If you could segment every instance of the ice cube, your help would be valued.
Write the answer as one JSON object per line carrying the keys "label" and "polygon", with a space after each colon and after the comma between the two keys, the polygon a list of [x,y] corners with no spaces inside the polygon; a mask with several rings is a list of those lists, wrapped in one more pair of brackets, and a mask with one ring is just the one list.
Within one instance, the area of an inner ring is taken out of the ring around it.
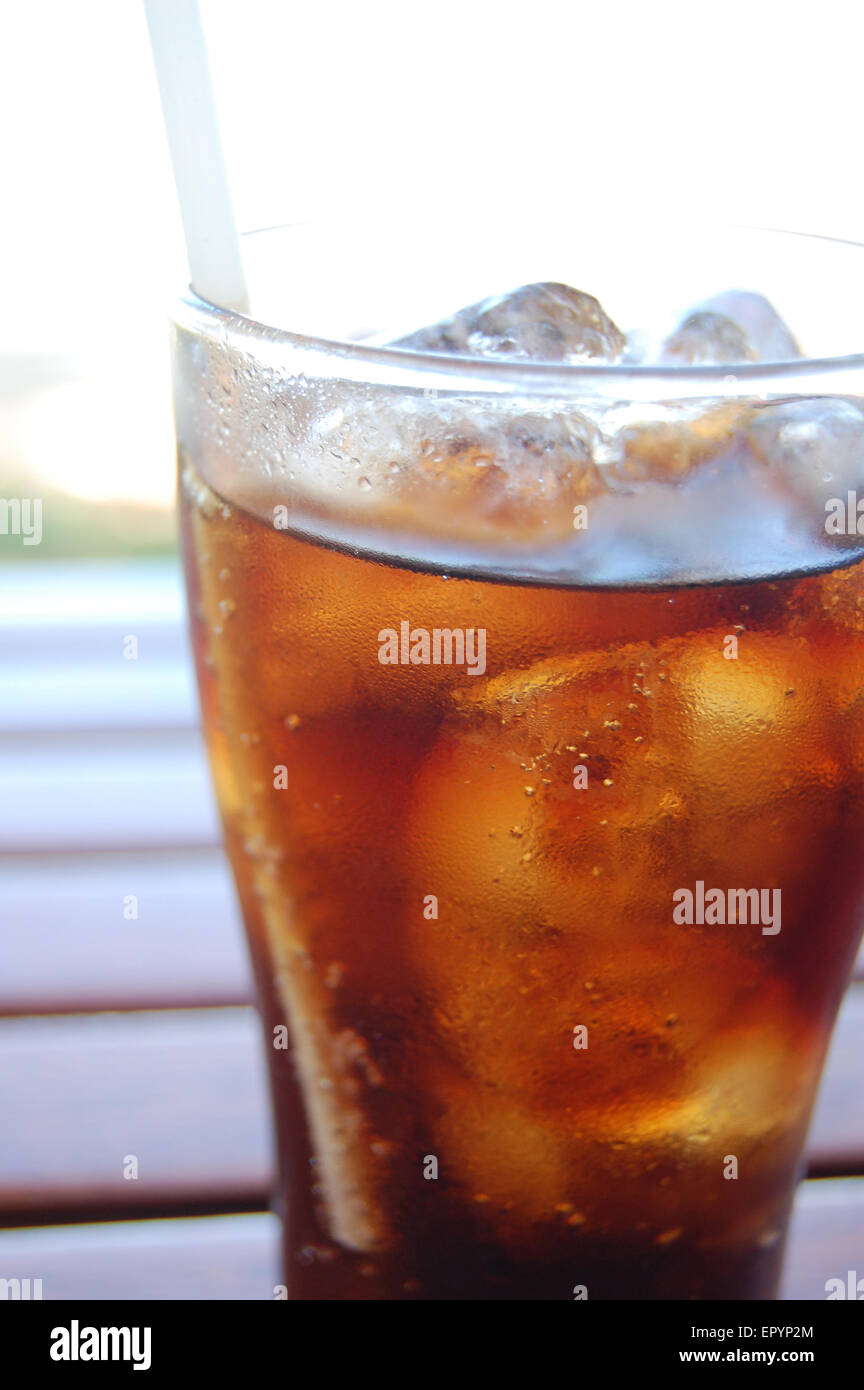
{"label": "ice cube", "polygon": [[762,295],[751,291],[730,290],[714,296],[700,307],[724,316],[739,326],[746,335],[759,360],[765,362],[779,362],[801,357],[801,351],[789,329],[768,299]]}
{"label": "ice cube", "polygon": [[606,488],[593,459],[595,430],[588,418],[572,413],[560,414],[553,411],[547,414],[529,412],[512,414],[502,423],[496,442],[496,457],[503,474],[508,510],[512,524],[518,528],[528,526],[538,532],[542,526],[547,532],[565,535],[572,530],[574,505],[586,501]]}
{"label": "ice cube", "polygon": [[[819,656],[805,631],[760,631],[749,608],[742,604],[736,614],[733,607],[724,624],[682,648],[673,677],[684,712],[675,725],[666,724],[670,756],[684,779],[695,825],[704,827],[700,865],[705,879],[712,877],[712,864],[733,868],[738,886],[781,886],[789,920],[783,920],[783,934],[796,930],[791,916],[800,885],[803,903],[808,875],[814,874],[819,847],[806,826],[830,821],[844,780],[835,728],[819,713],[825,697],[819,672]],[[714,822],[734,844],[733,857],[721,837],[714,840],[709,828]],[[725,659],[729,634],[738,635],[735,659]],[[767,609],[763,622],[773,625],[781,620]]]}
{"label": "ice cube", "polygon": [[573,536],[574,508],[605,491],[607,485],[593,459],[595,425],[573,409],[539,409],[521,398],[508,398],[483,404],[433,395],[393,401],[385,408],[378,402],[352,402],[350,408],[330,410],[315,422],[314,448],[322,466],[315,477],[319,493],[375,523],[421,527],[427,536],[444,534],[450,542],[458,538],[486,538],[519,544],[557,544]]}
{"label": "ice cube", "polygon": [[840,498],[845,505],[847,493],[864,486],[864,411],[858,403],[843,398],[827,397],[792,401],[758,408],[749,430],[750,443],[756,455],[804,500],[819,531],[825,532],[826,504],[831,498]]}
{"label": "ice cube", "polygon": [[428,521],[440,514],[450,527],[466,534],[488,534],[511,539],[562,539],[572,534],[574,507],[605,491],[606,485],[593,459],[594,429],[590,421],[573,413],[567,415],[520,410],[518,404],[503,403],[493,411],[468,414],[439,401],[427,412],[416,460],[402,480],[402,493],[414,495]]}
{"label": "ice cube", "polygon": [[[651,730],[675,695],[648,645],[541,662],[526,671],[513,670],[452,695],[451,711],[416,783],[408,833],[418,889],[440,895],[440,919],[407,923],[409,948],[436,1016],[442,1048],[468,1075],[528,1098],[541,1110],[560,1106],[560,1078],[572,1075],[573,1027],[593,1015],[592,986],[614,956],[636,946],[652,909],[672,932],[668,894],[653,868],[664,844],[672,838],[682,809],[672,774],[653,745]],[[654,998],[610,1024],[623,1056],[652,1076],[666,1055],[663,1005]],[[608,1092],[608,1078],[592,1064],[581,1072],[580,1094],[584,1105],[598,1103]],[[634,1037],[649,1034],[644,1056],[630,1057]]]}
{"label": "ice cube", "polygon": [[662,405],[618,405],[607,411],[594,452],[603,478],[611,489],[618,492],[636,488],[648,481],[675,485],[733,444],[747,411],[736,402],[698,402],[690,410]]}
{"label": "ice cube", "polygon": [[616,363],[625,350],[625,338],[594,297],[565,285],[554,283],[539,283],[524,286],[507,294],[484,300],[459,311],[449,319],[401,338],[393,345],[414,349],[487,357],[571,363],[594,362]]}
{"label": "ice cube", "polygon": [[687,316],[675,331],[665,340],[661,352],[661,361],[679,365],[714,365],[730,363],[742,363],[756,360],[757,354],[743,329],[731,319],[714,311],[700,310]]}
{"label": "ice cube", "polygon": [[786,325],[765,297],[754,292],[731,290],[717,295],[695,306],[662,345],[660,360],[671,364],[690,365],[717,365],[764,361],[784,361],[800,356],[800,350]]}
{"label": "ice cube", "polygon": [[549,1217],[563,1198],[570,1197],[579,1180],[567,1135],[560,1124],[550,1123],[532,1111],[531,1105],[490,1088],[466,1081],[456,1072],[426,1079],[427,1090],[440,1096],[434,1134],[440,1148],[444,1172],[449,1183],[458,1185],[481,1207],[477,1217],[495,1228],[505,1240],[525,1225]]}

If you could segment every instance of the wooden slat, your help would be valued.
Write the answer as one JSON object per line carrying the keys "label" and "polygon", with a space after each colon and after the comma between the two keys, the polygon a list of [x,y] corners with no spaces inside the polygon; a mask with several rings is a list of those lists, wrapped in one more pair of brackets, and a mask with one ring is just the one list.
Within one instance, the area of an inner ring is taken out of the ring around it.
{"label": "wooden slat", "polygon": [[41,735],[29,741],[10,737],[0,740],[0,760],[4,789],[0,804],[0,853],[44,853],[128,849],[132,850],[210,846],[219,842],[218,822],[199,735],[190,732],[134,734],[130,732],[75,737]]}
{"label": "wooden slat", "polygon": [[4,564],[0,573],[0,654],[7,670],[22,662],[51,664],[66,659],[72,665],[122,659],[122,640],[128,635],[138,636],[140,661],[185,659],[187,648],[183,592],[178,560],[164,559],[153,560],[49,562]]}
{"label": "wooden slat", "polygon": [[[215,850],[5,856],[0,863],[0,1014],[87,1012],[118,1008],[137,1009],[243,1003],[251,998],[241,922],[227,865],[221,851]],[[131,893],[139,898],[138,923],[122,918],[124,899]],[[864,964],[864,951],[859,957],[859,975]]]}
{"label": "wooden slat", "polygon": [[782,1299],[824,1300],[826,1296],[826,1281],[833,1278],[845,1279],[849,1268],[864,1273],[864,1179],[831,1179],[805,1182],[799,1190],[789,1234],[781,1293]]}
{"label": "wooden slat", "polygon": [[[0,1114],[13,1117],[0,1154],[0,1211],[23,1213],[84,1209],[124,1210],[212,1202],[266,1201],[271,1181],[269,1123],[260,1032],[251,1008],[0,1020]],[[815,1172],[864,1172],[864,1090],[860,1083],[864,1012],[858,986],[845,1007],[826,1074],[808,1151]],[[121,1170],[125,1154],[138,1155],[141,1177],[135,1182],[124,1181]]]}
{"label": "wooden slat", "polygon": [[192,1300],[244,1300],[272,1299],[274,1286],[279,1282],[278,1225],[276,1217],[263,1213],[113,1223],[0,1232],[0,1277],[41,1279],[43,1299]]}
{"label": "wooden slat", "polygon": [[[166,854],[33,856],[6,859],[0,875],[0,1014],[58,1013],[247,1003],[252,997],[251,980],[242,926],[228,867],[220,850]],[[131,895],[137,898],[137,920],[123,916],[134,908],[126,900]]]}
{"label": "wooden slat", "polygon": [[811,1125],[809,1156],[811,1173],[819,1174],[864,1173],[864,984],[853,984],[847,991],[837,1021]]}
{"label": "wooden slat", "polygon": [[[212,845],[218,842],[217,821],[199,734],[179,569],[177,560],[5,565],[0,574],[0,657],[5,675],[0,690],[0,753],[4,790],[0,806],[0,853],[45,853]],[[138,642],[137,660],[124,660],[124,641],[132,635]]]}
{"label": "wooden slat", "polygon": [[178,656],[170,660],[155,660],[142,653],[138,660],[123,660],[119,642],[113,659],[86,662],[66,660],[19,663],[5,673],[0,690],[0,734],[73,733],[120,729],[191,729],[198,725],[198,712],[189,663]]}
{"label": "wooden slat", "polygon": [[[51,1210],[156,1208],[216,1201],[224,1207],[266,1201],[272,1167],[262,1048],[256,1015],[249,1008],[0,1020],[0,1115],[5,1116],[0,1171],[0,1212],[43,1214]],[[138,1180],[123,1179],[126,1155],[138,1157]]]}
{"label": "wooden slat", "polygon": [[[270,1213],[0,1231],[0,1277],[41,1279],[44,1300],[270,1300],[279,1278],[279,1224]],[[864,1267],[864,1181],[845,1179],[804,1183],[799,1191],[791,1227],[781,1298],[823,1301],[826,1281]]]}

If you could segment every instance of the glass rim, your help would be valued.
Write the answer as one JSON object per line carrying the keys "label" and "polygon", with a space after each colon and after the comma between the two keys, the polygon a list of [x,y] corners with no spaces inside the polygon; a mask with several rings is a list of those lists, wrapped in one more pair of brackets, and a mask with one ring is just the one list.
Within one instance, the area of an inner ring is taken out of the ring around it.
{"label": "glass rim", "polygon": [[[329,362],[328,376],[338,362],[342,375],[353,381],[415,389],[425,380],[427,388],[447,391],[548,396],[595,396],[618,400],[694,399],[704,397],[750,398],[827,393],[835,389],[841,394],[859,394],[864,383],[864,352],[826,357],[801,357],[782,362],[723,363],[711,366],[589,363],[567,364],[450,354],[330,338],[296,332],[206,300],[189,285],[175,300],[171,319],[180,326],[248,351],[253,343],[261,360],[277,367],[284,352],[304,355],[313,371]],[[827,245],[864,247],[864,243],[852,239],[781,229],[741,225],[736,230],[817,241]],[[242,233],[243,239],[315,224],[316,220],[263,227]]]}

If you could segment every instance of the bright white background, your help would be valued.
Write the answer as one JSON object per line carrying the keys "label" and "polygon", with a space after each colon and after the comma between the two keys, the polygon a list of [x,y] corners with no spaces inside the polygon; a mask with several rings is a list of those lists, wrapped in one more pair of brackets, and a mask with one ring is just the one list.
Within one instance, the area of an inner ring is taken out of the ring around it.
{"label": "bright white background", "polygon": [[[705,217],[822,232],[864,240],[861,164],[864,18],[853,1],[726,0],[722,6],[683,0],[495,3],[478,0],[358,0],[202,0],[238,221],[246,229],[333,210],[349,225],[402,195],[423,201],[430,218],[480,220],[493,237],[511,205],[567,196],[574,226],[612,211],[638,225],[681,207]],[[173,469],[165,355],[165,306],[183,274],[183,255],[143,13],[138,0],[5,0],[0,39],[0,120],[4,134],[0,239],[0,466],[17,476],[27,471],[81,497],[170,499]]]}

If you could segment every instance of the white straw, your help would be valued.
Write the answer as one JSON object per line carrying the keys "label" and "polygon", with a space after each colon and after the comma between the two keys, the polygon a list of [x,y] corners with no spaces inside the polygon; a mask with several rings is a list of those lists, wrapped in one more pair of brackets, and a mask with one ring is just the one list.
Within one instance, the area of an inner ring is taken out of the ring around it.
{"label": "white straw", "polygon": [[223,308],[246,312],[248,302],[236,225],[229,190],[204,35],[197,0],[144,0],[186,243],[192,288],[203,298]]}

